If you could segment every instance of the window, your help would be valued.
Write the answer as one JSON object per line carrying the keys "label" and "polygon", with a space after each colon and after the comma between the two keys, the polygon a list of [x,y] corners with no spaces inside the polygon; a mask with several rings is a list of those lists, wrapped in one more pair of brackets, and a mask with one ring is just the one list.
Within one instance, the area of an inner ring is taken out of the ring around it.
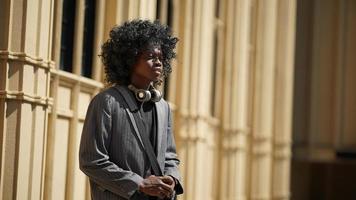
{"label": "window", "polygon": [[[93,58],[93,49],[95,33],[95,22],[96,0],[85,0],[83,9],[79,9],[77,7],[79,2],[75,0],[63,0],[61,40],[60,55],[60,61],[59,68],[64,71],[71,72],[77,71],[81,75],[86,77],[91,78],[92,74]],[[79,12],[84,12],[84,18],[78,20],[84,20],[83,32],[79,33],[75,32],[76,21],[76,17],[82,13],[77,13],[78,9]],[[82,53],[76,58],[73,57],[75,43],[79,41],[74,41],[74,37],[82,40]],[[81,63],[80,66],[73,66],[73,59],[80,59],[80,62],[75,63]]]}
{"label": "window", "polygon": [[63,1],[62,22],[61,38],[60,59],[60,63],[59,65],[60,69],[65,71],[72,72],[72,66],[73,46],[74,32],[75,14],[75,10],[76,0],[65,0]]}
{"label": "window", "polygon": [[84,24],[83,47],[82,62],[81,71],[81,75],[90,78],[92,73],[93,47],[94,41],[95,21],[95,7],[96,1],[94,0],[86,0],[85,3],[85,19]]}

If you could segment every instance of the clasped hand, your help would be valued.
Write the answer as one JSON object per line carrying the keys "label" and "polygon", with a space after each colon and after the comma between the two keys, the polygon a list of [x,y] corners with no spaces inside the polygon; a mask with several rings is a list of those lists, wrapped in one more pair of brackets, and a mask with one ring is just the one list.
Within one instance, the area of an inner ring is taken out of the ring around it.
{"label": "clasped hand", "polygon": [[157,176],[151,175],[142,181],[142,182],[139,186],[139,191],[144,193],[150,196],[155,196],[161,198],[159,199],[171,198],[172,195],[174,190],[175,184],[175,183],[174,179],[170,176]]}

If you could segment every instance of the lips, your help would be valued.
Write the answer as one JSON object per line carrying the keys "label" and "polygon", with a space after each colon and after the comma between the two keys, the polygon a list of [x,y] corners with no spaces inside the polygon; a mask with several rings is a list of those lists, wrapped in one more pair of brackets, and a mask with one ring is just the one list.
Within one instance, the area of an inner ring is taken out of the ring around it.
{"label": "lips", "polygon": [[162,68],[160,67],[153,67],[153,70],[157,75],[161,75],[162,71]]}

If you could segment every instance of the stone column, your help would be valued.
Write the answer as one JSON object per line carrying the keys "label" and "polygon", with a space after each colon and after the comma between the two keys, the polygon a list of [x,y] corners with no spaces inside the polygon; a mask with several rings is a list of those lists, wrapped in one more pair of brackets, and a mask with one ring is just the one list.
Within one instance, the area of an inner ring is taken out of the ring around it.
{"label": "stone column", "polygon": [[175,83],[171,84],[176,86],[174,95],[170,95],[177,108],[175,115],[175,129],[179,156],[182,162],[181,170],[183,177],[185,189],[185,193],[181,199],[212,199],[215,191],[213,183],[216,172],[216,146],[217,142],[216,138],[216,120],[211,117],[210,109],[212,97],[211,88],[213,60],[213,52],[214,14],[214,1],[210,0],[206,1],[200,0],[195,1],[191,0],[179,1],[179,15],[173,15],[178,18],[179,24],[175,24],[177,34],[180,39],[178,50],[177,67],[173,70],[176,74]]}
{"label": "stone column", "polygon": [[51,31],[53,16],[53,1],[47,1],[23,0],[15,1],[5,0],[0,3],[2,9],[0,23],[2,30],[0,36],[0,67],[1,71],[0,76],[0,110],[5,114],[0,116],[1,126],[1,166],[0,199],[43,199],[44,166],[48,112],[52,102],[49,96],[49,81],[50,79],[49,70],[53,63],[50,62],[51,50]]}
{"label": "stone column", "polygon": [[93,67],[92,69],[93,79],[97,81],[102,82],[104,81],[103,76],[103,66],[100,57],[97,55],[101,54],[101,46],[104,42],[105,17],[106,9],[105,11],[106,1],[96,1],[96,16],[97,16],[95,20],[95,34],[96,36],[94,42],[95,48],[94,46],[93,61]]}
{"label": "stone column", "polygon": [[248,147],[247,142],[249,131],[248,123],[249,91],[249,77],[250,71],[249,62],[250,40],[250,32],[251,0],[242,0],[240,1],[227,1],[226,8],[226,16],[225,20],[226,24],[225,34],[226,40],[224,46],[226,46],[225,61],[223,68],[225,72],[223,77],[223,101],[222,108],[223,112],[221,117],[222,125],[222,137],[221,156],[222,160],[221,167],[222,171],[220,185],[220,199],[247,199],[246,188],[246,166],[247,158],[246,158]]}
{"label": "stone column", "polygon": [[149,19],[153,20],[156,19],[157,0],[140,0],[139,4],[139,16],[144,19]]}
{"label": "stone column", "polygon": [[281,0],[278,2],[277,21],[277,29],[276,54],[275,85],[274,105],[273,152],[272,193],[272,199],[281,200],[290,198],[290,165],[291,153],[292,113],[293,86],[294,66],[294,49],[296,17],[296,0]]}
{"label": "stone column", "polygon": [[255,52],[253,59],[254,64],[252,67],[254,68],[253,81],[253,94],[252,123],[251,154],[250,187],[250,198],[260,200],[271,199],[272,167],[273,135],[274,113],[275,77],[276,63],[275,59],[276,53],[276,47],[277,11],[277,0],[264,1],[262,0],[255,1],[256,10],[255,27],[256,35],[253,41]]}

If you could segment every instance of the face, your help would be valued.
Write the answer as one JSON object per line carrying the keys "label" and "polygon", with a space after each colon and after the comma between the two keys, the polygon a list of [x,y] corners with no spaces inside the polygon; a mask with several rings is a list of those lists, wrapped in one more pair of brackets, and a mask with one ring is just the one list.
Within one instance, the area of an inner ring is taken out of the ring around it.
{"label": "face", "polygon": [[149,85],[152,81],[158,81],[161,76],[163,72],[162,57],[162,53],[160,48],[158,47],[152,47],[142,52],[137,61],[134,65],[132,70],[131,79],[132,83],[133,83],[137,86],[145,86]]}

